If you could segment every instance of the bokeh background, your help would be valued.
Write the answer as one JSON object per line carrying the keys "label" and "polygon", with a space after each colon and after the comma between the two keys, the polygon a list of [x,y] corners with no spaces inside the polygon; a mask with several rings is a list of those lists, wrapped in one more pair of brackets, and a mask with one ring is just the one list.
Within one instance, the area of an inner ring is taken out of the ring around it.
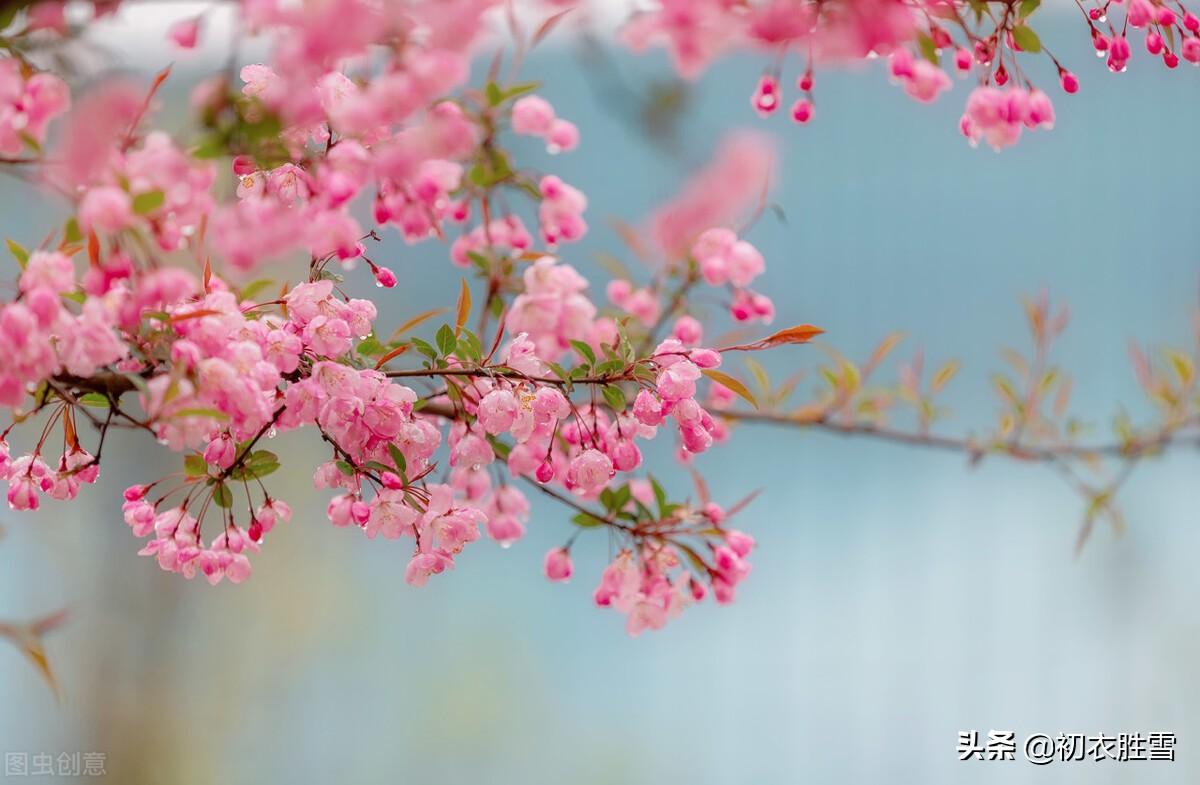
{"label": "bokeh background", "polygon": [[[1072,553],[1083,502],[1050,471],[991,459],[973,469],[955,456],[806,432],[742,427],[729,445],[699,459],[715,498],[729,504],[757,487],[766,490],[739,522],[759,539],[752,575],[732,608],[695,607],[660,633],[627,639],[618,615],[592,607],[589,596],[609,551],[603,536],[580,538],[572,583],[550,586],[540,574],[542,554],[569,534],[568,515],[538,498],[527,537],[507,551],[486,540],[466,550],[455,571],[416,591],[402,582],[407,545],[366,539],[328,525],[308,470],[322,453],[306,432],[278,438],[272,448],[290,460],[270,485],[297,510],[295,521],[275,532],[244,586],[186,583],[142,558],[119,513],[119,490],[177,459],[122,433],[100,483],[69,505],[50,503],[34,516],[0,511],[0,618],[24,618],[67,606],[72,620],[47,641],[66,698],[57,701],[13,647],[0,647],[0,750],[36,752],[105,751],[111,781],[138,783],[846,783],[1191,783],[1200,778],[1200,634],[1196,454],[1187,450],[1143,465],[1124,489],[1125,535],[1100,527],[1078,559]],[[663,57],[600,61],[564,44],[535,56],[524,71],[585,134],[580,152],[550,161],[533,145],[518,145],[523,160],[552,169],[589,193],[592,233],[565,256],[602,287],[595,251],[623,252],[607,217],[636,221],[671,194],[726,130],[751,124],[777,137],[783,169],[773,197],[786,219],[767,213],[750,235],[769,260],[763,288],[776,298],[780,324],[819,323],[836,347],[861,360],[886,332],[905,330],[902,357],[923,345],[931,362],[959,358],[965,366],[947,392],[956,432],[986,429],[998,410],[988,382],[1001,344],[1027,348],[1020,299],[1043,288],[1072,306],[1073,320],[1056,356],[1077,379],[1073,412],[1105,429],[1118,409],[1146,417],[1124,350],[1128,339],[1188,346],[1198,290],[1197,153],[1192,131],[1200,122],[1200,74],[1186,67],[1173,74],[1140,56],[1118,77],[1090,56],[1086,30],[1072,15],[1046,13],[1038,31],[1084,82],[1076,97],[1055,92],[1057,129],[1029,134],[1004,154],[969,147],[956,130],[968,84],[928,108],[915,105],[881,73],[819,73],[817,119],[808,127],[755,119],[747,101],[761,62],[748,59],[723,62],[685,92],[672,143],[646,137],[641,103],[652,83],[678,99]],[[1176,732],[1177,763],[958,763],[958,730],[1032,732]],[[401,273],[402,286],[378,296],[384,326],[454,297],[458,276],[437,244],[407,247],[391,233],[377,257]],[[171,56],[144,11],[128,11],[115,28],[92,31],[124,68],[158,69]],[[55,210],[5,181],[1,232],[34,243],[55,223]],[[790,347],[766,359],[777,378],[818,361],[815,349]],[[173,106],[200,65],[180,58]],[[685,473],[662,472],[680,495],[691,488]]]}

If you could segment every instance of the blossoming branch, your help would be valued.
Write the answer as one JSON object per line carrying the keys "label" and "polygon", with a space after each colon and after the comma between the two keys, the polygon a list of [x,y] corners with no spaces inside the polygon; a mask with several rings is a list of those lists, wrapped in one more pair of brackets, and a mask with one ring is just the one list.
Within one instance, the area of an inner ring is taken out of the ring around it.
{"label": "blossoming branch", "polygon": [[[750,499],[723,504],[711,499],[693,458],[726,441],[739,421],[824,429],[961,452],[975,461],[992,454],[1052,464],[1089,498],[1088,521],[1116,516],[1111,497],[1137,460],[1196,436],[1194,360],[1173,353],[1169,373],[1143,357],[1136,366],[1164,419],[1141,430],[1126,423],[1113,443],[1083,444],[1065,415],[1070,383],[1049,361],[1050,344],[1067,322],[1042,299],[1028,304],[1035,353],[994,382],[1004,405],[995,434],[957,438],[933,433],[944,411],[934,400],[958,370],[950,363],[926,377],[921,356],[903,368],[896,386],[869,387],[868,380],[899,341],[891,337],[862,365],[832,352],[815,399],[796,404],[797,380],[776,385],[753,359],[732,368],[731,359],[808,343],[822,332],[810,324],[768,331],[776,306],[756,285],[766,261],[747,237],[776,173],[770,140],[755,134],[733,134],[673,199],[641,223],[653,272],[620,272],[598,290],[569,262],[573,245],[588,233],[586,191],[516,159],[509,146],[513,136],[535,137],[553,154],[570,154],[587,138],[518,73],[525,55],[578,10],[569,1],[534,4],[539,24],[526,32],[509,4],[495,0],[318,0],[297,4],[258,0],[236,4],[241,30],[272,41],[268,63],[240,63],[204,79],[191,93],[189,126],[177,135],[155,127],[164,71],[150,83],[112,77],[75,94],[39,54],[45,46],[69,43],[79,26],[56,1],[10,6],[0,67],[0,150],[4,164],[64,201],[72,216],[47,237],[11,238],[13,294],[0,303],[0,402],[13,419],[0,434],[0,472],[13,510],[76,497],[107,465],[106,436],[112,428],[133,429],[180,455],[176,467],[124,491],[124,517],[145,556],[182,577],[240,583],[292,509],[270,487],[284,460],[266,447],[277,433],[305,428],[327,452],[312,481],[329,492],[328,522],[376,538],[410,540],[405,581],[418,586],[454,567],[459,554],[483,535],[504,546],[520,540],[529,522],[531,492],[565,504],[573,525],[543,562],[550,581],[573,577],[572,552],[598,530],[617,546],[594,591],[595,604],[623,613],[630,634],[656,628],[706,596],[727,604],[749,572],[754,539],[732,524]],[[811,120],[817,67],[857,58],[887,56],[889,73],[919,100],[930,101],[950,83],[941,59],[980,79],[961,126],[968,137],[1003,148],[1028,128],[1053,125],[1053,107],[1018,64],[1037,54],[1052,58],[1069,93],[1079,81],[1043,47],[1030,25],[1038,2],[669,0],[630,19],[623,36],[637,47],[664,40],[686,76],[738,45],[765,48],[777,59],[753,96],[756,110],[769,115],[784,102],[780,68],[793,54],[802,59],[793,119]],[[442,308],[418,314],[388,336],[377,331],[378,302],[348,295],[347,280],[374,280],[385,298],[420,272],[380,256],[378,242],[390,230],[410,244],[437,242],[466,277]],[[1199,60],[1196,19],[1183,8],[1142,1],[1080,9],[1112,71],[1125,67],[1128,28],[1146,31],[1146,49],[1168,62]],[[644,463],[642,447],[666,438],[695,478],[694,494],[672,495]],[[696,300],[701,293],[754,335],[728,341],[713,337]],[[178,48],[195,48],[207,32],[204,13],[163,32]],[[472,55],[507,34],[482,85],[468,82]],[[256,268],[281,259],[291,265],[287,281],[252,280]],[[1121,468],[1101,483],[1086,474],[1106,456]],[[893,410],[908,407],[916,423],[896,426]]]}

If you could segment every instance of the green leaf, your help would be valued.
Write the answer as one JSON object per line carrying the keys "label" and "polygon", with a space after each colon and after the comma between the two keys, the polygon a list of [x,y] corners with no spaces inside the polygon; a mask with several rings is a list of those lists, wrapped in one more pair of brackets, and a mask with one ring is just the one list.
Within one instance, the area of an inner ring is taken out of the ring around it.
{"label": "green leaf", "polygon": [[386,353],[387,348],[383,346],[373,334],[360,341],[356,349],[359,354],[370,356],[374,356]]}
{"label": "green leaf", "polygon": [[457,339],[455,336],[453,328],[448,325],[443,325],[438,331],[435,337],[437,345],[440,350],[441,355],[446,356],[453,354],[457,346]]}
{"label": "green leaf", "polygon": [[469,330],[464,329],[462,335],[458,338],[455,352],[459,357],[478,362],[482,357],[482,346],[479,338]]}
{"label": "green leaf", "polygon": [[489,437],[489,442],[495,455],[503,461],[507,461],[512,449],[511,446],[494,437]]}
{"label": "green leaf", "polygon": [[395,443],[388,443],[387,448],[396,469],[403,475],[406,471],[406,459],[403,453]]}
{"label": "green leaf", "polygon": [[[497,89],[496,100],[492,102],[492,95],[489,91],[489,101],[491,101],[493,106],[497,106],[521,96],[532,92],[538,88],[539,84],[536,82],[528,82],[526,83],[519,83],[502,90]],[[489,88],[493,86],[489,84]]]}
{"label": "green leaf", "polygon": [[132,205],[134,212],[140,215],[145,215],[161,207],[165,202],[165,195],[163,191],[159,190],[154,190],[139,194],[133,198]]}
{"label": "green leaf", "polygon": [[919,32],[917,37],[918,47],[923,57],[935,65],[939,64],[938,54],[936,44],[930,35],[924,32]]}
{"label": "green leaf", "polygon": [[571,340],[570,344],[582,357],[586,359],[589,366],[594,365],[596,361],[596,356],[593,350],[587,343],[577,340]]}
{"label": "green leaf", "polygon": [[625,484],[615,492],[613,500],[613,511],[619,511],[624,509],[632,497],[632,491],[629,485]]}
{"label": "green leaf", "polygon": [[200,454],[190,454],[185,457],[184,462],[184,470],[186,475],[190,477],[199,477],[207,475],[208,471],[208,464]]}
{"label": "green leaf", "polygon": [[272,279],[257,279],[247,284],[241,288],[240,295],[243,300],[252,300],[258,294],[273,284]]}
{"label": "green leaf", "polygon": [[1031,15],[1038,9],[1041,4],[1041,0],[1023,0],[1019,9],[1019,16],[1023,19]]}
{"label": "green leaf", "polygon": [[70,244],[82,241],[83,236],[76,218],[72,217],[65,222],[64,229],[64,242]]}
{"label": "green leaf", "polygon": [[213,496],[213,500],[219,507],[227,509],[231,507],[233,503],[233,494],[226,484],[222,482],[217,484],[214,488]]}
{"label": "green leaf", "polygon": [[218,410],[207,408],[187,408],[174,412],[171,416],[176,418],[191,417],[203,417],[216,419],[221,421],[225,421],[229,419],[228,415]]}
{"label": "green leaf", "polygon": [[504,99],[504,91],[494,82],[489,81],[485,87],[485,94],[490,106],[495,107],[500,105]]}
{"label": "green leaf", "polygon": [[648,475],[648,479],[651,484],[654,495],[662,517],[666,518],[667,498],[666,493],[661,485],[653,475]]}
{"label": "green leaf", "polygon": [[356,473],[354,468],[351,464],[344,460],[338,460],[334,463],[342,473],[347,476],[352,476]]}
{"label": "green leaf", "polygon": [[1025,52],[1034,53],[1040,52],[1042,48],[1039,37],[1033,29],[1024,24],[1020,24],[1012,28],[1012,35],[1015,43]]}
{"label": "green leaf", "polygon": [[108,399],[103,395],[99,393],[91,392],[77,398],[76,400],[81,404],[92,407],[99,408],[109,408],[110,405]]}
{"label": "green leaf", "polygon": [[418,338],[412,338],[411,342],[416,350],[430,359],[435,359],[438,355],[437,350],[427,342]]}
{"label": "green leaf", "polygon": [[625,395],[621,388],[615,385],[606,385],[603,389],[603,395],[605,400],[609,406],[614,412],[619,414],[625,410],[627,404]]}
{"label": "green leaf", "polygon": [[226,154],[227,146],[227,141],[224,135],[220,133],[213,133],[208,135],[203,139],[199,143],[191,152],[192,157],[202,160],[214,159],[222,156]]}
{"label": "green leaf", "polygon": [[615,374],[623,368],[626,363],[619,359],[613,359],[602,363],[595,368],[595,373],[600,376],[606,376]]}
{"label": "green leaf", "polygon": [[604,525],[606,521],[588,513],[578,513],[571,520],[574,524],[582,528],[589,528]]}
{"label": "green leaf", "polygon": [[15,259],[22,270],[26,268],[29,257],[29,251],[12,239],[6,239],[8,249]]}
{"label": "green leaf", "polygon": [[244,479],[261,478],[269,475],[280,469],[280,460],[276,454],[267,450],[257,450],[249,455],[238,470],[230,474],[236,479]]}

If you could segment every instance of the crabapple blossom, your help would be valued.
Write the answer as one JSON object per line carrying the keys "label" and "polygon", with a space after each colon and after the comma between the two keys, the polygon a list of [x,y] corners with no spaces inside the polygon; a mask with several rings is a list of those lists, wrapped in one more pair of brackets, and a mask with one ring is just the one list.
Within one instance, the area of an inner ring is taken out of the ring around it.
{"label": "crabapple blossom", "polygon": [[573,574],[573,565],[567,548],[554,548],[547,552],[544,559],[544,573],[549,580],[556,582],[567,582]]}
{"label": "crabapple blossom", "polygon": [[[564,583],[575,573],[571,555],[598,529],[612,559],[599,576],[593,603],[621,613],[630,636],[657,629],[706,597],[728,604],[749,574],[754,537],[729,526],[749,499],[726,508],[711,500],[700,455],[731,439],[731,423],[744,420],[889,436],[927,444],[934,403],[913,363],[893,396],[861,384],[877,362],[823,369],[832,391],[793,411],[782,408],[789,394],[747,364],[770,411],[750,411],[739,402],[760,404],[730,355],[806,343],[821,331],[801,324],[748,343],[705,343],[729,321],[740,328],[774,319],[777,305],[759,287],[767,261],[750,238],[779,171],[771,138],[755,132],[731,133],[679,190],[625,234],[644,267],[593,283],[572,245],[588,234],[586,190],[522,159],[513,137],[536,137],[554,154],[579,147],[581,132],[541,95],[542,84],[515,80],[525,52],[555,26],[551,16],[527,39],[499,0],[333,0],[317,3],[242,3],[236,33],[263,41],[262,62],[241,62],[194,86],[184,130],[170,134],[157,114],[167,69],[148,84],[134,77],[88,79],[75,96],[38,52],[72,42],[62,3],[35,3],[6,21],[0,68],[0,161],[61,202],[67,219],[50,234],[8,240],[13,259],[0,302],[0,400],[13,421],[0,432],[0,480],[15,511],[81,497],[112,459],[108,430],[125,426],[171,453],[168,466],[124,490],[121,510],[125,525],[162,570],[212,584],[248,581],[260,550],[294,531],[292,507],[275,495],[272,476],[283,468],[312,478],[329,525],[401,551],[405,582],[417,587],[455,568],[464,548],[522,547],[527,530],[555,523],[536,509],[526,491],[569,509],[570,533],[541,560],[546,579]],[[927,104],[952,87],[947,68],[976,78],[959,127],[972,144],[1009,147],[1028,129],[1053,129],[1056,108],[1020,64],[1048,57],[1066,94],[1077,93],[1080,81],[1037,38],[1035,8],[991,14],[961,0],[661,0],[632,15],[619,36],[636,50],[664,45],[681,75],[692,79],[717,58],[746,48],[772,59],[750,92],[753,111],[765,118],[788,106],[796,124],[813,122],[818,69],[875,59],[911,98]],[[1127,26],[1168,66],[1200,61],[1200,19],[1181,5],[1131,0],[1106,7],[1121,23],[1084,13],[1094,48],[1117,73],[1135,58]],[[423,308],[385,329],[381,323],[422,273],[403,257],[384,258],[388,232],[409,244],[430,243],[464,275],[455,308]],[[989,451],[1073,461],[1089,453],[1078,445],[1031,441],[1052,427],[997,433]],[[1166,426],[1099,453],[1133,460],[1162,447],[1194,417],[1173,414]],[[321,449],[315,468],[270,450],[272,439],[288,431]],[[477,85],[471,81],[475,59],[503,28],[516,40]],[[893,398],[912,403],[923,420],[913,433],[885,430]],[[176,20],[161,36],[184,50],[199,45],[202,17]],[[1039,300],[1029,306],[1039,350],[1064,321]],[[671,453],[696,492],[674,497],[657,478],[673,469],[658,453]],[[1171,389],[1146,361],[1140,374],[1149,390]],[[82,3],[79,18],[111,12],[118,3]],[[377,301],[350,294],[371,281],[387,292]],[[963,440],[962,451],[978,459],[984,442]]]}

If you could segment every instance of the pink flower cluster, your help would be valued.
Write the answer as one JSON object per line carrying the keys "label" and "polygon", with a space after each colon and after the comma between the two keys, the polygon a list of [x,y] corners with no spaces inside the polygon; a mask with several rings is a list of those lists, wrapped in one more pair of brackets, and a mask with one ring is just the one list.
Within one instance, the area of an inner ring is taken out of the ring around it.
{"label": "pink flower cluster", "polygon": [[518,256],[530,249],[533,243],[533,239],[518,215],[511,215],[496,219],[487,224],[478,225],[462,235],[451,244],[450,254],[451,260],[455,265],[469,268],[472,254],[482,254],[489,249],[505,252],[511,255]]}
{"label": "pink flower cluster", "polygon": [[940,93],[951,87],[951,81],[948,75],[940,68],[927,60],[915,58],[909,50],[900,47],[892,53],[889,63],[890,74],[897,83],[903,86],[907,94],[919,102],[928,103],[934,101]]}
{"label": "pink flower cluster", "polygon": [[536,261],[526,269],[523,275],[523,291],[513,299],[507,322],[511,331],[527,334],[535,349],[536,355],[546,360],[558,361],[575,340],[596,344],[615,333],[615,327],[610,320],[597,319],[596,307],[584,292],[589,283],[570,265],[559,263],[555,257],[545,256]]}
{"label": "pink flower cluster", "polygon": [[[622,32],[625,42],[636,51],[660,44],[668,48],[679,74],[692,79],[719,56],[742,49],[768,52],[773,60],[770,71],[760,79],[750,101],[759,116],[772,115],[781,105],[780,75],[792,55],[805,59],[796,85],[804,95],[792,104],[792,119],[807,124],[813,116],[813,73],[816,66],[839,61],[860,61],[887,55],[890,75],[912,98],[928,104],[952,85],[940,62],[945,53],[952,53],[955,71],[964,76],[978,69],[982,88],[1006,88],[1014,72],[1021,83],[1014,88],[1037,94],[1021,62],[1026,58],[1047,57],[1057,71],[1062,88],[1068,95],[1079,91],[1079,80],[1045,47],[1032,25],[1040,20],[1038,4],[978,3],[965,0],[760,0],[756,2],[729,2],[722,0],[666,0],[633,17]],[[1089,32],[1093,48],[1114,74],[1124,72],[1133,56],[1128,30],[1145,30],[1144,49],[1171,70],[1183,59],[1200,66],[1200,18],[1183,4],[1149,0],[1116,0],[1103,3],[1076,3]],[[1012,143],[1025,119],[989,121],[972,120],[972,142],[985,135],[997,150]],[[987,113],[1015,116],[1021,107],[982,107],[977,100],[966,114]],[[986,6],[1000,6],[995,13],[982,13]],[[1035,121],[1048,129],[1048,121]]]}
{"label": "pink flower cluster", "polygon": [[13,510],[37,510],[40,505],[40,495],[45,494],[56,500],[70,500],[75,498],[82,484],[95,484],[99,474],[99,466],[91,454],[77,444],[67,446],[57,463],[57,468],[52,470],[36,452],[13,458],[8,443],[0,437],[0,480],[8,482],[7,502]]}
{"label": "pink flower cluster", "polygon": [[730,313],[737,322],[759,320],[768,323],[773,319],[775,311],[772,301],[765,295],[751,291],[748,286],[766,269],[764,259],[754,246],[738,237],[732,230],[721,228],[706,230],[697,240],[692,249],[692,254],[699,266],[703,278],[709,285],[718,286],[729,285],[735,293]]}
{"label": "pink flower cluster", "polygon": [[[702,492],[699,505],[673,503],[644,465],[643,448],[656,437],[677,435],[681,465],[728,437],[727,423],[709,411],[731,402],[720,351],[703,346],[704,328],[668,285],[724,287],[735,321],[770,320],[773,303],[750,288],[764,270],[763,256],[732,229],[764,200],[776,160],[761,136],[737,136],[722,144],[714,161],[656,214],[651,229],[663,263],[645,287],[620,279],[606,288],[614,310],[601,315],[577,269],[546,252],[585,237],[587,196],[552,173],[533,172],[502,147],[506,130],[544,140],[550,153],[575,149],[580,132],[528,86],[489,82],[483,90],[464,90],[474,41],[498,0],[380,3],[369,0],[330,0],[316,4],[248,3],[241,8],[242,32],[269,40],[270,59],[241,68],[241,90],[218,78],[204,80],[191,95],[197,123],[182,142],[151,125],[167,70],[148,87],[124,80],[103,81],[80,95],[47,157],[41,158],[48,120],[68,109],[64,83],[12,58],[0,58],[0,151],[34,166],[73,209],[70,220],[32,252],[10,242],[20,267],[12,300],[0,302],[0,406],[13,410],[13,425],[0,434],[0,474],[12,509],[36,509],[43,498],[70,499],[98,477],[109,427],[128,426],[180,454],[182,468],[124,491],[124,521],[162,570],[211,583],[246,581],[267,538],[293,511],[267,489],[268,478],[287,462],[266,447],[281,432],[304,429],[329,448],[312,481],[331,493],[324,513],[333,527],[360,529],[367,539],[409,540],[405,580],[416,587],[453,568],[465,547],[485,537],[506,548],[520,541],[531,521],[531,488],[574,508],[576,531],[543,559],[546,577],[562,582],[574,574],[570,548],[589,527],[604,527],[621,551],[602,576],[595,603],[625,612],[631,634],[654,628],[709,593],[726,603],[747,573],[751,538],[724,527],[727,515]],[[472,285],[465,280],[457,311],[427,342],[417,328],[437,311],[424,311],[386,339],[375,333],[376,304],[347,295],[337,268],[367,267],[380,287],[397,287],[402,274],[369,258],[386,225],[411,244],[433,238],[449,242],[450,261],[475,273],[488,287],[473,320]],[[736,39],[783,42],[804,38],[775,3],[745,6],[733,28],[721,24],[735,4],[669,2],[639,20],[647,36],[672,39],[682,63],[702,63]],[[239,283],[224,274],[295,260],[289,281]],[[28,14],[28,28],[48,37],[72,33],[62,13],[39,6]],[[197,46],[201,16],[174,24],[166,36],[181,49]],[[13,454],[9,433],[34,419],[36,444]],[[83,421],[100,432],[94,457],[79,441]],[[232,161],[220,184],[214,158]]]}
{"label": "pink flower cluster", "polygon": [[968,98],[966,110],[960,122],[960,129],[974,146],[982,139],[997,151],[1016,143],[1020,137],[1023,129],[1053,128],[1055,118],[1053,105],[1046,94],[1037,89],[1027,90],[1017,87],[1005,89],[982,87],[974,90]]}
{"label": "pink flower cluster", "polygon": [[721,362],[720,353],[706,348],[687,349],[681,341],[675,338],[667,338],[656,349],[652,357],[659,369],[654,391],[642,389],[636,396],[632,409],[634,416],[644,427],[657,427],[669,416],[676,421],[683,449],[680,458],[706,451],[715,441],[724,439],[727,434],[725,423],[715,419],[695,400],[697,385],[704,369],[717,368]]}
{"label": "pink flower cluster", "polygon": [[67,85],[58,77],[49,73],[35,73],[27,77],[23,74],[20,62],[15,58],[0,59],[0,154],[14,156],[39,146],[45,141],[47,126],[52,119],[66,112],[70,104],[70,95]]}
{"label": "pink flower cluster", "polygon": [[195,161],[180,150],[167,133],[155,131],[147,135],[142,145],[112,159],[110,167],[95,173],[80,200],[78,214],[80,229],[111,234],[135,227],[144,228],[152,234],[163,250],[177,250],[198,231],[202,220],[215,206],[209,191],[216,177],[213,167]]}
{"label": "pink flower cluster", "polygon": [[[593,596],[596,606],[610,607],[627,616],[626,629],[629,635],[636,636],[647,630],[659,630],[691,604],[702,600],[708,595],[708,586],[684,565],[690,560],[700,558],[694,552],[686,553],[683,545],[646,546],[639,555],[625,549],[605,568]],[[755,544],[753,538],[737,530],[729,529],[722,532],[724,542],[711,548],[711,566],[705,563],[716,603],[725,604],[733,601],[737,585],[750,573],[750,565],[746,560]],[[546,575],[552,580],[565,580],[554,576],[570,573],[569,558],[564,566],[561,557],[551,550],[546,559]],[[719,525],[724,513],[716,504],[708,504],[697,516]]]}
{"label": "pink flower cluster", "polygon": [[58,251],[36,251],[29,256],[18,282],[21,300],[0,304],[0,348],[5,360],[0,366],[0,406],[18,407],[31,385],[61,372],[88,377],[98,369],[125,357],[129,350],[115,330],[122,304],[129,299],[129,291],[123,287],[104,299],[94,298],[87,299],[75,314],[61,296],[76,289],[75,269],[71,259]]}
{"label": "pink flower cluster", "polygon": [[242,528],[232,522],[207,544],[203,542],[200,521],[188,513],[186,506],[171,506],[161,510],[146,498],[152,486],[138,485],[126,489],[123,510],[126,523],[137,538],[154,535],[140,551],[138,555],[153,557],[164,571],[176,573],[190,580],[201,574],[211,586],[225,579],[237,584],[250,577],[252,567],[248,554],[259,552],[264,534],[270,532],[278,522],[290,520],[292,513],[287,503],[267,498],[251,515],[248,527]]}
{"label": "pink flower cluster", "polygon": [[555,111],[549,102],[537,95],[530,95],[518,99],[512,106],[512,129],[516,134],[539,137],[545,140],[548,152],[552,153],[569,152],[577,147],[579,140],[579,131],[573,123],[556,116]]}
{"label": "pink flower cluster", "polygon": [[576,242],[586,234],[588,227],[582,216],[587,206],[587,199],[581,191],[565,183],[558,176],[546,175],[539,183],[541,202],[539,209],[539,218],[542,237],[552,248],[563,242]]}

